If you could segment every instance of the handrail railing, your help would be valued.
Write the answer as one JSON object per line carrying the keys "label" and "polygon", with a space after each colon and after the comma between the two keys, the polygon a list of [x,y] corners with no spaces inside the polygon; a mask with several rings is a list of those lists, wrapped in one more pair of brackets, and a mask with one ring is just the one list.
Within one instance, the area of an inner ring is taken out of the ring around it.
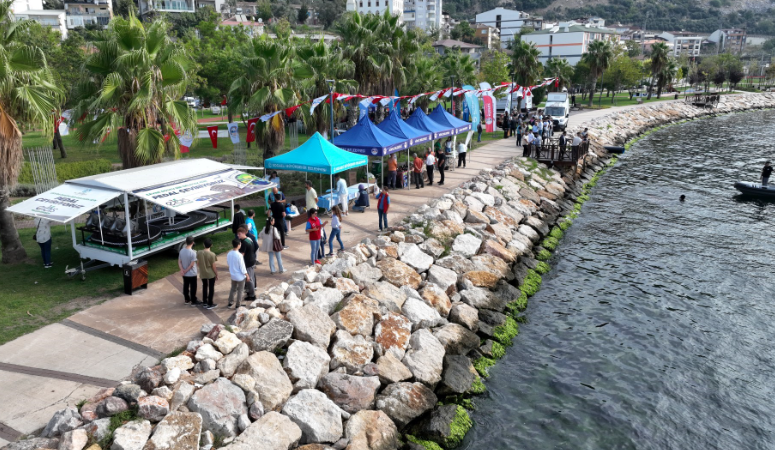
{"label": "handrail railing", "polygon": [[539,161],[550,161],[554,163],[561,162],[570,162],[574,163],[588,152],[589,146],[589,141],[583,141],[576,149],[570,144],[570,139],[565,146],[560,146],[559,142],[559,138],[550,138],[542,141],[540,146],[530,144],[524,148],[523,155],[533,158]]}

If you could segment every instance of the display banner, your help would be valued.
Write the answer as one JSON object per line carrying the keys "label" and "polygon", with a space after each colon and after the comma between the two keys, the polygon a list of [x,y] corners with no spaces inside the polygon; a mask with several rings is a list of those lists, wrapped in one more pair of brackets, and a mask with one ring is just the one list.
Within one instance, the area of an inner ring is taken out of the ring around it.
{"label": "display banner", "polygon": [[153,187],[133,191],[134,195],[150,202],[164,206],[180,214],[201,209],[233,199],[259,192],[274,187],[275,184],[256,176],[232,169],[227,169],[222,171]]}
{"label": "display banner", "polygon": [[208,126],[207,128],[207,132],[209,136],[213,146],[213,148],[217,149],[218,139],[218,127],[219,126],[216,125],[212,126]]}
{"label": "display banner", "polygon": [[236,144],[240,142],[239,137],[239,127],[238,123],[230,123],[227,125],[228,131],[228,133],[232,143]]}
{"label": "display banner", "polygon": [[490,133],[495,131],[495,109],[496,101],[494,97],[491,92],[483,95],[484,111],[485,117],[484,117],[486,128],[486,132]]}
{"label": "display banner", "polygon": [[65,183],[25,201],[11,206],[8,210],[15,213],[42,218],[58,222],[67,222],[79,216],[87,213],[97,206],[121,195],[121,193],[116,191],[85,187],[73,184]]}
{"label": "display banner", "polygon": [[179,137],[180,145],[180,153],[188,153],[191,145],[192,145],[194,139],[192,133],[187,130]]}

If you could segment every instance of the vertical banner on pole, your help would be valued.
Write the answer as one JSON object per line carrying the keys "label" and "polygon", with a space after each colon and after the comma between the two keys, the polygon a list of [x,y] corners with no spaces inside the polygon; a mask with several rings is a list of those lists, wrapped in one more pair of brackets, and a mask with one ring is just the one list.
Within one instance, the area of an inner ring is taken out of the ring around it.
{"label": "vertical banner on pole", "polygon": [[238,123],[230,123],[228,124],[227,125],[228,133],[232,143],[236,144],[240,142],[239,135],[239,127]]}
{"label": "vertical banner on pole", "polygon": [[207,131],[212,143],[213,147],[213,148],[217,149],[218,129],[218,125],[213,125],[215,126],[209,126],[207,127]]}
{"label": "vertical banner on pole", "polygon": [[463,102],[464,108],[464,120],[469,120],[472,124],[472,130],[475,130],[481,119],[480,117],[479,100],[475,92],[476,88],[470,85],[464,85],[463,89],[471,91],[464,94],[464,98]]}
{"label": "vertical banner on pole", "polygon": [[492,94],[492,92],[488,92],[482,96],[484,105],[485,122],[486,126],[486,132],[490,133],[495,131],[495,98]]}
{"label": "vertical banner on pole", "polygon": [[190,131],[186,130],[180,137],[180,153],[188,153],[191,146],[193,142],[193,135]]}

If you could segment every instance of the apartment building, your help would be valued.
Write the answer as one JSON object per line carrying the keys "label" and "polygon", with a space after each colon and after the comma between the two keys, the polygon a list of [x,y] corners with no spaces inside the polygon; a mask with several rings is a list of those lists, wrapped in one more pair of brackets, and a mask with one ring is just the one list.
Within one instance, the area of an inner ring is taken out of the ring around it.
{"label": "apartment building", "polygon": [[736,54],[742,54],[745,48],[747,41],[747,33],[745,29],[718,29],[708,36],[707,40],[716,44],[719,48],[719,52],[724,52],[729,51]]}
{"label": "apartment building", "polygon": [[442,7],[442,0],[406,0],[403,5],[403,20],[407,27],[423,30],[427,32],[435,30],[439,30],[443,33],[446,28],[448,37],[448,30],[454,27],[451,17],[448,21],[444,22]]}
{"label": "apartment building", "polygon": [[387,9],[391,15],[399,16],[399,21],[403,23],[405,4],[404,0],[347,0],[346,5],[346,11],[357,11],[361,14],[371,14],[382,15]]}
{"label": "apartment building", "polygon": [[705,39],[701,36],[691,35],[687,33],[673,32],[664,32],[657,36],[658,37],[673,45],[671,54],[676,57],[685,54],[692,58],[700,55],[702,41]]}
{"label": "apartment building", "polygon": [[67,21],[67,28],[72,29],[89,25],[98,25],[104,27],[108,25],[113,16],[112,4],[111,0],[84,0],[70,3],[65,3],[65,10]]}
{"label": "apartment building", "polygon": [[476,24],[474,29],[475,29],[474,39],[479,42],[488,49],[500,48],[500,34],[498,29],[492,26],[481,24]]}
{"label": "apartment building", "polygon": [[620,36],[615,30],[576,24],[575,22],[565,22],[549,28],[521,36],[523,41],[533,43],[541,53],[539,60],[543,63],[552,58],[560,57],[565,59],[572,65],[577,64],[586,52],[589,44],[594,41],[599,40],[608,41],[615,45],[619,45]]}
{"label": "apartment building", "polygon": [[156,13],[193,13],[200,9],[207,7],[214,9],[217,12],[221,12],[226,0],[139,0],[138,4],[141,15]]}
{"label": "apartment building", "polygon": [[507,9],[502,7],[497,8],[477,14],[476,17],[476,23],[493,27],[497,29],[500,35],[501,47],[506,48],[516,35],[517,37],[523,28],[528,28],[532,31],[537,31],[543,29],[543,18],[539,16],[532,17],[527,13],[519,11]]}
{"label": "apartment building", "polygon": [[43,10],[43,0],[14,0],[11,6],[11,11],[18,20],[31,20],[39,23],[43,26],[51,28],[60,33],[61,39],[65,40],[67,36],[66,17],[64,10]]}

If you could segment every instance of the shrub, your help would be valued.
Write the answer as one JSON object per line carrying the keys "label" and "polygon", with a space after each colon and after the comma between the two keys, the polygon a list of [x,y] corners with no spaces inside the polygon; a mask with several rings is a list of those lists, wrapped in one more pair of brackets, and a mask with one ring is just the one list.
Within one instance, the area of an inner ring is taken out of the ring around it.
{"label": "shrub", "polygon": [[558,240],[562,239],[563,235],[564,235],[563,231],[560,227],[556,226],[555,226],[548,235]]}
{"label": "shrub", "polygon": [[527,306],[528,297],[524,291],[522,291],[518,299],[508,303],[506,306],[506,313],[512,317],[516,318],[520,312],[525,310]]}
{"label": "shrub", "polygon": [[[63,182],[67,180],[89,176],[109,172],[112,170],[112,165],[109,160],[101,159],[75,162],[59,163],[55,165],[58,181]],[[34,184],[34,179],[31,168],[29,163],[24,163],[19,175],[18,182],[25,184]]]}
{"label": "shrub", "polygon": [[457,406],[456,414],[454,419],[450,425],[450,435],[445,440],[444,447],[449,448],[454,448],[460,445],[465,436],[472,425],[472,422],[465,408]]}
{"label": "shrub", "polygon": [[470,393],[478,395],[482,394],[486,392],[486,387],[483,382],[482,383],[481,377],[477,377],[477,378],[472,385],[470,391]]}
{"label": "shrub", "polygon": [[497,359],[501,359],[505,354],[505,346],[500,343],[496,341],[497,342],[493,342],[492,348],[492,352],[493,358]]}
{"label": "shrub", "polygon": [[427,450],[443,450],[441,446],[436,443],[432,441],[421,440],[412,435],[406,435],[407,440],[411,442],[421,446]]}
{"label": "shrub", "polygon": [[558,225],[563,232],[568,230],[569,229],[573,222],[572,221],[570,218],[566,218],[566,219],[559,223]]}

